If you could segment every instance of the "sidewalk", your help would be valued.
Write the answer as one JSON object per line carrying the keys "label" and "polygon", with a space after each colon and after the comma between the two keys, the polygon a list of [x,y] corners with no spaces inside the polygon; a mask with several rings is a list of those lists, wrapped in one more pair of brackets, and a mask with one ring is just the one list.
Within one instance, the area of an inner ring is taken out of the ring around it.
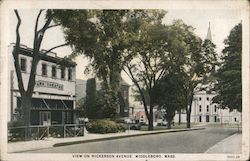
{"label": "sidewalk", "polygon": [[242,135],[241,133],[237,133],[233,135],[232,135],[225,139],[208,149],[205,153],[228,153],[232,154],[232,153],[236,154],[240,154],[242,150],[241,146],[242,144],[241,145],[242,139]]}
{"label": "sidewalk", "polygon": [[195,130],[199,130],[206,129],[203,127],[195,127],[197,128],[183,129],[172,129],[168,130],[150,131],[146,131],[128,130],[125,132],[121,133],[101,134],[97,134],[85,133],[85,136],[66,138],[47,138],[44,140],[33,140],[33,141],[9,143],[7,149],[8,153],[13,153],[29,151],[41,149],[50,148],[54,146],[59,146],[70,145],[74,144],[81,143],[89,142],[106,140],[122,138],[146,135],[150,135],[163,133],[174,132],[188,131]]}

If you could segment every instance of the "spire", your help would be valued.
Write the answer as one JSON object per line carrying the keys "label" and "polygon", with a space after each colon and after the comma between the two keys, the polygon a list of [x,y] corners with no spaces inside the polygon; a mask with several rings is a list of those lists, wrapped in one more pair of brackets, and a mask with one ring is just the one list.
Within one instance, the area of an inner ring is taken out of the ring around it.
{"label": "spire", "polygon": [[211,31],[210,27],[210,23],[209,21],[209,26],[206,39],[212,41]]}

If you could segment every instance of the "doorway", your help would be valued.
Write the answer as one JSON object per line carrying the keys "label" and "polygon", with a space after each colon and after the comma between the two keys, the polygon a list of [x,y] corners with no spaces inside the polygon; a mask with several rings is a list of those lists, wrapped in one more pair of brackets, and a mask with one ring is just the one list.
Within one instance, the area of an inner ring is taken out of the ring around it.
{"label": "doorway", "polygon": [[40,125],[42,125],[46,126],[51,125],[51,112],[46,111],[42,111],[41,113],[40,111]]}

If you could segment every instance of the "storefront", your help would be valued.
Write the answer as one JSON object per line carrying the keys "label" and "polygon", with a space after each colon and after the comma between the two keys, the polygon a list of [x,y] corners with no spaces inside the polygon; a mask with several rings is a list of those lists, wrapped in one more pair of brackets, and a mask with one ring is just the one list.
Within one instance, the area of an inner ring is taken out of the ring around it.
{"label": "storefront", "polygon": [[[42,52],[40,55],[41,59],[37,66],[36,76],[36,80],[31,103],[32,105],[30,113],[30,125],[41,125],[68,124],[73,124],[77,118],[77,110],[75,110],[75,86],[76,82],[75,77],[75,68],[76,64],[70,61],[66,61],[61,58],[57,57],[56,53],[51,53],[44,55]],[[11,67],[11,100],[11,107],[9,111],[10,115],[9,117],[9,121],[13,121],[18,120],[21,116],[21,112],[23,108],[21,96],[19,92],[18,86],[18,82],[16,76],[14,65],[12,62]],[[20,63],[22,74],[22,78],[25,86],[27,87],[29,78],[29,74],[31,66],[32,58],[32,49],[26,47],[22,47],[20,51]],[[10,52],[14,49],[12,44],[10,47]]]}

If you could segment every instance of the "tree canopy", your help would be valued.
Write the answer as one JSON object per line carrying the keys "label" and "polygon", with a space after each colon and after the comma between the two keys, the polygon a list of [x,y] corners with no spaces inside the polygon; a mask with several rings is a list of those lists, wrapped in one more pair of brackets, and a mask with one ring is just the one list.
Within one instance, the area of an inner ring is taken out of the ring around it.
{"label": "tree canopy", "polygon": [[242,24],[240,23],[234,27],[230,32],[228,38],[224,40],[225,47],[223,50],[222,63],[218,71],[217,71],[215,75],[216,81],[215,85],[213,89],[217,94],[213,99],[213,102],[219,104],[221,108],[228,108],[231,110],[237,109],[238,111],[242,111],[242,82],[241,67],[242,45]]}

